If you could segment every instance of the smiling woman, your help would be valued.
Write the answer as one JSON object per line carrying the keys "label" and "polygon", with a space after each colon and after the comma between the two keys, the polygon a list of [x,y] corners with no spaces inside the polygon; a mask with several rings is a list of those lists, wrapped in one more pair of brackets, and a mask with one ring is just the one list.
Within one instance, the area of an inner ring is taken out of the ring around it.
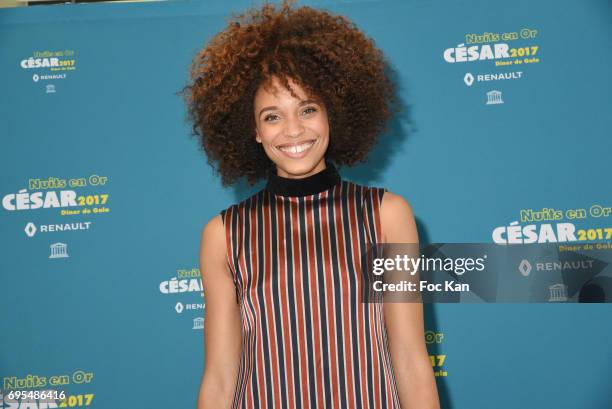
{"label": "smiling woman", "polygon": [[[259,113],[262,108],[279,107],[276,102],[269,102],[255,111],[256,96],[269,97],[279,91],[278,98],[284,98],[282,92],[287,91],[300,103],[307,99],[316,101],[316,109],[324,109],[329,121],[329,145],[325,156],[338,165],[353,165],[364,160],[380,135],[386,129],[389,118],[398,108],[395,87],[385,73],[386,65],[382,52],[350,21],[344,17],[307,7],[292,10],[286,1],[277,9],[271,4],[247,11],[211,39],[195,57],[191,69],[193,81],[183,89],[194,136],[198,136],[209,162],[220,174],[223,184],[230,185],[244,177],[251,185],[268,176],[269,170],[276,170],[276,165],[256,141],[256,128],[261,132]],[[280,122],[283,126],[287,124],[287,112],[281,112],[277,109],[267,121],[266,128]],[[295,94],[298,86],[301,95]]]}
{"label": "smiling woman", "polygon": [[342,179],[335,166],[363,162],[392,114],[396,91],[386,75],[383,54],[349,19],[306,7],[293,10],[285,1],[278,10],[270,3],[246,13],[213,38],[197,56],[192,69],[193,83],[186,87],[189,114],[210,164],[218,170],[225,185],[245,177],[251,184],[265,177],[267,186],[253,195],[221,211],[206,224],[201,235],[200,266],[206,300],[205,330],[205,367],[198,398],[198,409],[306,407],[439,408],[433,373],[424,340],[422,304],[366,302],[362,297],[365,286],[364,252],[375,242],[419,242],[410,204],[383,188],[364,186]]}

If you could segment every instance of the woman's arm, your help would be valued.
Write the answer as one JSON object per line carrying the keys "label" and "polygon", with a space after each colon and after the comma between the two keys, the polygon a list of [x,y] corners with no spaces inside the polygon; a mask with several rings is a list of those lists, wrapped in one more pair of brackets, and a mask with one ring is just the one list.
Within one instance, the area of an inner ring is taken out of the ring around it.
{"label": "woman's arm", "polygon": [[[388,337],[389,347],[402,409],[439,409],[440,405],[433,370],[425,344],[424,335],[423,308],[420,302],[412,301],[408,302],[386,302],[383,307]],[[383,242],[388,243],[418,243],[418,236],[416,225],[411,207],[403,197],[385,191],[381,206],[381,221],[383,232]]]}
{"label": "woman's arm", "polygon": [[225,232],[221,216],[218,215],[209,221],[202,231],[200,251],[200,269],[203,283],[206,304],[204,326],[205,348],[205,366],[198,398],[197,409],[206,409],[230,408],[236,383],[241,349],[241,323],[234,285],[230,270],[227,266]]}

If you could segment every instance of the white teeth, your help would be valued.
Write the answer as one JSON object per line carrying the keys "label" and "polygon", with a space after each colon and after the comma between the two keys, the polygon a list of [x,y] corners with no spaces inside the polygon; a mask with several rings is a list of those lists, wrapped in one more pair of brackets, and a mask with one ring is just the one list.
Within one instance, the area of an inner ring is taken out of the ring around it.
{"label": "white teeth", "polygon": [[309,148],[314,142],[309,142],[297,146],[293,145],[293,146],[286,147],[282,147],[278,148],[286,152],[293,153],[295,154],[300,153]]}

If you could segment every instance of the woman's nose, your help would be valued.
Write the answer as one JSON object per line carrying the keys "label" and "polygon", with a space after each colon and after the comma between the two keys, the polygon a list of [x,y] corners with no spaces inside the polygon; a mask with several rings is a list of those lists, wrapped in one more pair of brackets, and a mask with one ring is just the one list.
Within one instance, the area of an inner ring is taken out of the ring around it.
{"label": "woman's nose", "polygon": [[299,118],[289,118],[287,121],[287,125],[286,132],[287,136],[294,138],[300,137],[304,131],[304,127]]}

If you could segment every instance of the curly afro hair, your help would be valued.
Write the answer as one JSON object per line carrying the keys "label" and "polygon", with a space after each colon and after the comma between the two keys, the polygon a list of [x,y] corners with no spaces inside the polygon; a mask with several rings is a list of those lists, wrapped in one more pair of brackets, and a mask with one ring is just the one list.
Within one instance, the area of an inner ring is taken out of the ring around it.
{"label": "curly afro hair", "polygon": [[255,139],[254,96],[260,86],[268,87],[274,75],[294,97],[298,97],[287,82],[291,79],[301,86],[309,97],[322,101],[328,113],[330,132],[326,158],[339,166],[363,162],[375,143],[378,136],[386,130],[387,124],[396,107],[396,90],[386,73],[386,62],[382,52],[346,17],[307,7],[291,9],[292,0],[282,2],[278,8],[268,3],[232,17],[224,30],[215,35],[194,58],[191,67],[191,82],[183,88],[187,105],[187,115],[192,124],[192,136],[199,136],[200,147],[207,155],[209,164],[220,173],[223,186],[231,185],[244,176],[250,185],[265,177],[275,166]]}

